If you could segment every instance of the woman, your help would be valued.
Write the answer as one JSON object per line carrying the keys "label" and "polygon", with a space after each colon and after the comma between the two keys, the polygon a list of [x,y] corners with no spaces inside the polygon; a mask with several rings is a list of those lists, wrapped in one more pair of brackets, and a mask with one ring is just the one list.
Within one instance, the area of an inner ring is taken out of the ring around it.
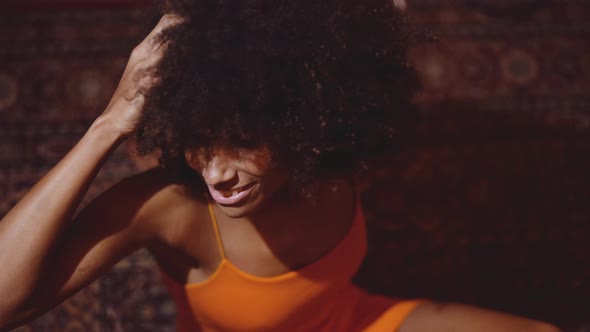
{"label": "woman", "polygon": [[[404,64],[405,36],[403,17],[389,0],[341,1],[308,1],[256,0],[234,1],[185,0],[166,3],[166,14],[144,41],[134,49],[119,85],[103,114],[99,116],[79,142],[0,222],[0,263],[6,272],[0,275],[0,325],[5,331],[37,316],[75,293],[136,249],[147,247],[156,258],[178,308],[178,331],[557,331],[552,325],[457,304],[437,304],[423,300],[400,300],[369,294],[349,282],[365,255],[365,226],[355,184],[361,170],[400,143],[413,117],[410,100],[415,86],[411,70]],[[161,166],[129,178],[111,188],[74,216],[77,206],[104,161],[123,140],[136,131],[139,154],[160,153]]]}

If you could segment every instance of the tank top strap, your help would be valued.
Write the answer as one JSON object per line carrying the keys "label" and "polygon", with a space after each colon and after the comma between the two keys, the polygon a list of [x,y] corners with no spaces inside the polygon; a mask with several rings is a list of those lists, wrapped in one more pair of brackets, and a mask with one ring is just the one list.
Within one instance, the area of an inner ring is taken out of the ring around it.
{"label": "tank top strap", "polygon": [[225,251],[223,245],[223,243],[221,237],[217,220],[215,216],[211,202],[208,202],[208,208],[210,216],[213,226],[217,244],[222,259],[226,259]]}

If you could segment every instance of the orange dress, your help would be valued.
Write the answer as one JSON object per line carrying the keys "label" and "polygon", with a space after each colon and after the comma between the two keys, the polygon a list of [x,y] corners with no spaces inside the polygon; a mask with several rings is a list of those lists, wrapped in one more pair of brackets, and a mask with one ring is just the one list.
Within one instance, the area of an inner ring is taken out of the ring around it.
{"label": "orange dress", "polygon": [[358,198],[354,220],[346,236],[327,254],[318,260],[302,268],[273,277],[257,277],[241,271],[226,258],[213,210],[209,207],[222,260],[216,271],[208,280],[200,283],[183,285],[174,281],[163,273],[164,279],[177,305],[177,331],[182,332],[196,331],[209,332],[271,332],[395,332],[403,320],[420,301],[403,301],[375,294],[370,294],[351,283],[351,279],[358,269],[366,253],[366,234],[365,221]]}

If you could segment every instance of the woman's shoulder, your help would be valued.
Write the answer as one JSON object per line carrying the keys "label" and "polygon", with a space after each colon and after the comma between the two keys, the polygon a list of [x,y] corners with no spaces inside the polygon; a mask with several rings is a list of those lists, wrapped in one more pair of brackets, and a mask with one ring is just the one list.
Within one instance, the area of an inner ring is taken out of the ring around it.
{"label": "woman's shoulder", "polygon": [[168,246],[181,247],[187,243],[187,234],[194,240],[201,232],[209,215],[207,195],[201,183],[192,179],[184,178],[162,167],[157,167],[132,176],[124,180],[130,183],[136,197],[142,197],[143,202],[141,222],[143,229],[149,229],[150,233],[154,234],[159,243],[164,243]]}
{"label": "woman's shoulder", "polygon": [[161,193],[167,195],[171,195],[177,198],[192,198],[196,199],[205,197],[202,183],[196,180],[180,176],[174,172],[163,167],[154,167],[123,179],[119,185],[128,189],[140,193],[144,192],[155,193]]}
{"label": "woman's shoulder", "polygon": [[203,191],[199,183],[192,180],[183,179],[172,172],[162,167],[156,167],[125,178],[102,195],[104,195],[123,211],[126,207],[141,207],[136,211],[141,213],[143,220],[158,222],[164,217],[169,217],[179,211],[190,209],[197,211],[206,211],[207,201]]}

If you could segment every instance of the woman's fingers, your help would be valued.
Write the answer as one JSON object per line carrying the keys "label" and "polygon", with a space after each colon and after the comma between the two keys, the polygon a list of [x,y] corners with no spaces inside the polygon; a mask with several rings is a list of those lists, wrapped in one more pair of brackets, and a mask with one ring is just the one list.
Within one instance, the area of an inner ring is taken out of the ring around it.
{"label": "woman's fingers", "polygon": [[145,69],[152,68],[160,61],[164,54],[165,54],[166,50],[170,44],[169,42],[165,42],[159,44],[152,50],[150,54],[140,61],[142,62],[141,67]]}
{"label": "woman's fingers", "polygon": [[158,49],[161,45],[158,39],[159,34],[166,29],[182,22],[183,18],[177,15],[171,14],[164,14],[156,26],[152,30],[137,47],[133,50],[132,55],[139,59],[143,58],[147,56],[154,51]]}
{"label": "woman's fingers", "polygon": [[153,79],[148,72],[150,68],[154,68],[163,56],[169,44],[167,41],[161,42],[158,39],[159,34],[167,28],[174,25],[183,22],[182,18],[176,15],[165,14],[154,28],[132,52],[127,66],[126,71],[132,74],[136,82],[141,78],[141,86],[145,86],[145,82],[153,83]]}
{"label": "woman's fingers", "polygon": [[170,43],[166,41],[160,42],[158,37],[160,33],[171,26],[181,23],[182,19],[178,16],[174,15],[164,15],[159,22],[143,41],[133,50],[118,86],[111,99],[103,115],[119,130],[122,135],[126,136],[135,130],[139,121],[145,98],[144,93],[157,83],[158,79],[154,74],[154,70],[164,55],[166,50]]}

